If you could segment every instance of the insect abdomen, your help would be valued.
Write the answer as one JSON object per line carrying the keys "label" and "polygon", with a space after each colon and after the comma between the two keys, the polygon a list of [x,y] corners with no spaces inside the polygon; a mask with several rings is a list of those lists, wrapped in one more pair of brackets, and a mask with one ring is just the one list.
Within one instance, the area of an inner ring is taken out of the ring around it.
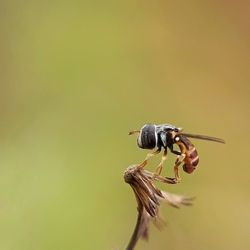
{"label": "insect abdomen", "polygon": [[189,148],[190,149],[186,151],[186,156],[184,160],[183,170],[188,173],[192,173],[195,169],[199,162],[199,158],[198,153],[194,146],[193,145]]}

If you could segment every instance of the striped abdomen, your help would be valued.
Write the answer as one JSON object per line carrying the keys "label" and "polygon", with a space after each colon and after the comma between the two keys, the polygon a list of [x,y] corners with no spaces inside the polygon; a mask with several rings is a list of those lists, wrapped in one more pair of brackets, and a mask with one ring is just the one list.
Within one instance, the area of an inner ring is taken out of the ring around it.
{"label": "striped abdomen", "polygon": [[184,171],[188,173],[192,173],[195,169],[199,162],[199,158],[198,153],[194,146],[189,139],[182,135],[179,136],[180,139],[179,143],[183,145],[179,145],[180,147],[181,148],[182,148],[186,155],[183,161],[184,162],[183,169]]}
{"label": "striped abdomen", "polygon": [[184,160],[183,170],[188,173],[192,173],[195,169],[199,162],[199,157],[197,151],[193,145],[190,148],[190,150],[186,151],[186,156]]}

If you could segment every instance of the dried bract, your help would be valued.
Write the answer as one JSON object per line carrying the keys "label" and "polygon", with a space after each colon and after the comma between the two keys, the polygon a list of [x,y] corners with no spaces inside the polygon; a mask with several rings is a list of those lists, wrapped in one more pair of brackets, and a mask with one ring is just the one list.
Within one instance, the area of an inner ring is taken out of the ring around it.
{"label": "dried bract", "polygon": [[183,196],[178,195],[159,190],[154,184],[153,180],[159,181],[164,183],[168,183],[170,181],[160,176],[156,176],[152,173],[148,171],[141,169],[137,165],[128,167],[124,174],[124,178],[125,182],[129,184],[132,188],[136,197],[138,214],[136,226],[133,233],[129,243],[126,249],[129,250],[133,250],[139,238],[148,239],[148,225],[150,221],[153,221],[156,226],[160,227],[164,222],[159,216],[159,209],[161,201],[165,202],[170,205],[177,208],[181,205],[191,205],[193,198],[187,198]]}

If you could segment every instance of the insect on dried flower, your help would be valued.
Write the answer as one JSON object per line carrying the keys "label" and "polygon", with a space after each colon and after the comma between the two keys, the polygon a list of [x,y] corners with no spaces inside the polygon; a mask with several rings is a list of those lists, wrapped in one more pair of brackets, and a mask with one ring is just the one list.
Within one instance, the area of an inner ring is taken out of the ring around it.
{"label": "insect on dried flower", "polygon": [[148,171],[141,169],[138,165],[134,165],[127,168],[124,174],[124,178],[125,182],[129,184],[133,190],[136,198],[137,204],[138,215],[136,225],[126,250],[133,250],[139,238],[148,239],[148,227],[150,220],[158,227],[164,226],[164,221],[160,218],[159,213],[160,201],[164,202],[172,206],[177,208],[181,205],[192,205],[193,198],[187,198],[183,196],[169,193],[164,191],[159,190],[154,184],[153,180],[159,181],[165,183],[169,183],[168,179],[160,176],[156,176],[152,173]]}

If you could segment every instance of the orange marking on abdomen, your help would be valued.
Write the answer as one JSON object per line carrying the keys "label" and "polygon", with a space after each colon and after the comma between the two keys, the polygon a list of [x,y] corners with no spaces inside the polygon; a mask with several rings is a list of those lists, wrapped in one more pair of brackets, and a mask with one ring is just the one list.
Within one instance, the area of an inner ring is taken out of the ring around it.
{"label": "orange marking on abdomen", "polygon": [[196,147],[191,147],[191,149],[187,151],[186,152],[186,156],[184,160],[183,170],[188,173],[192,173],[195,169],[199,162],[199,157],[196,149],[194,148]]}

